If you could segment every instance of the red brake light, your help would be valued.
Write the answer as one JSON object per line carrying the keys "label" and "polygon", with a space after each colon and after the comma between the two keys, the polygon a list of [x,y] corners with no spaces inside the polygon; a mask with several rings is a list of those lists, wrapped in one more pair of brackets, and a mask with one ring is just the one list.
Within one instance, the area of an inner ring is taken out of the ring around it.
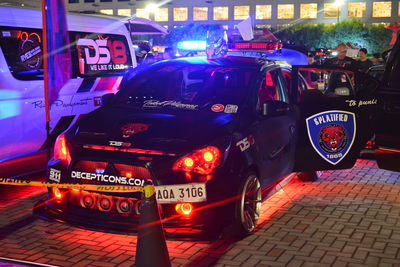
{"label": "red brake light", "polygon": [[54,147],[54,160],[59,160],[67,162],[69,164],[71,160],[71,159],[64,134],[61,134],[56,140]]}
{"label": "red brake light", "polygon": [[173,171],[174,170],[197,173],[205,175],[212,173],[216,167],[220,164],[220,159],[221,157],[219,149],[213,146],[209,146],[202,149],[197,150],[190,154],[184,156],[176,161],[173,167]]}
{"label": "red brake light", "polygon": [[192,213],[193,209],[193,207],[191,203],[179,203],[175,205],[175,209],[178,214],[183,215],[190,215]]}

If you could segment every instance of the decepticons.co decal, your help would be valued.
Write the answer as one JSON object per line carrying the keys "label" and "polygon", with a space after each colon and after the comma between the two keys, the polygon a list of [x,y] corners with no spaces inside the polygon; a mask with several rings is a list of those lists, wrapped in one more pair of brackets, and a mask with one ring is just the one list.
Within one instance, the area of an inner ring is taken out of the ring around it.
{"label": "decepticons.co decal", "polygon": [[307,118],[306,122],[308,134],[311,143],[316,152],[325,160],[331,164],[336,165],[345,157],[350,150],[356,135],[356,123],[355,114],[350,112],[337,110],[332,110],[330,111],[322,112]]}

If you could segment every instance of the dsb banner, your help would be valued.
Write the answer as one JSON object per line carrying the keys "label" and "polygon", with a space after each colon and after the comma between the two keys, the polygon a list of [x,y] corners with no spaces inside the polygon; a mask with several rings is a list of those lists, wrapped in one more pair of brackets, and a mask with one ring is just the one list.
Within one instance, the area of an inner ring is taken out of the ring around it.
{"label": "dsb banner", "polygon": [[[80,73],[74,73],[78,76],[95,76],[107,74],[120,74],[125,72],[132,64],[130,55],[128,45],[123,36],[110,34],[104,35],[98,34],[96,35],[84,36],[80,34],[75,34],[76,45],[76,50],[74,51],[77,55],[78,61],[78,68],[73,69],[76,71],[78,69]],[[98,38],[90,38],[94,36]]]}

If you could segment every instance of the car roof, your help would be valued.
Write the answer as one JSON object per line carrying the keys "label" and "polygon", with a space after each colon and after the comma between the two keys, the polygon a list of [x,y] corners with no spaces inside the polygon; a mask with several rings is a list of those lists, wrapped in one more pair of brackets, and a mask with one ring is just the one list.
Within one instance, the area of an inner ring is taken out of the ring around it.
{"label": "car roof", "polygon": [[190,65],[198,65],[196,64],[204,65],[208,65],[225,67],[246,68],[260,68],[266,65],[275,65],[275,62],[267,59],[253,57],[237,56],[224,56],[224,57],[208,59],[205,57],[190,57],[178,58],[166,61],[159,62],[164,63],[171,64],[178,63],[178,64],[182,63]]}

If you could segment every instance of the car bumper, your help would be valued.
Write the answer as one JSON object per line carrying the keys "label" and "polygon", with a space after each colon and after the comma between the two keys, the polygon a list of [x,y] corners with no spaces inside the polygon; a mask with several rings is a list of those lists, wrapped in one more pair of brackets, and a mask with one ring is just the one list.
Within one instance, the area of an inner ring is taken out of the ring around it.
{"label": "car bumper", "polygon": [[[139,221],[139,215],[127,216],[117,215],[107,212],[91,210],[81,207],[73,206],[66,202],[53,199],[45,198],[40,201],[35,205],[34,214],[43,220],[56,221],[72,225],[76,227],[98,231],[113,232],[137,232]],[[221,218],[227,218],[222,212],[224,211],[218,207],[213,207],[209,208],[205,205],[199,206],[200,202],[195,207],[193,212],[190,216],[175,214],[171,214],[170,210],[172,209],[174,205],[168,204],[159,205],[160,214],[163,227],[168,237],[181,237],[192,238],[206,236],[205,230],[209,231],[211,229],[218,231],[223,224]]]}

